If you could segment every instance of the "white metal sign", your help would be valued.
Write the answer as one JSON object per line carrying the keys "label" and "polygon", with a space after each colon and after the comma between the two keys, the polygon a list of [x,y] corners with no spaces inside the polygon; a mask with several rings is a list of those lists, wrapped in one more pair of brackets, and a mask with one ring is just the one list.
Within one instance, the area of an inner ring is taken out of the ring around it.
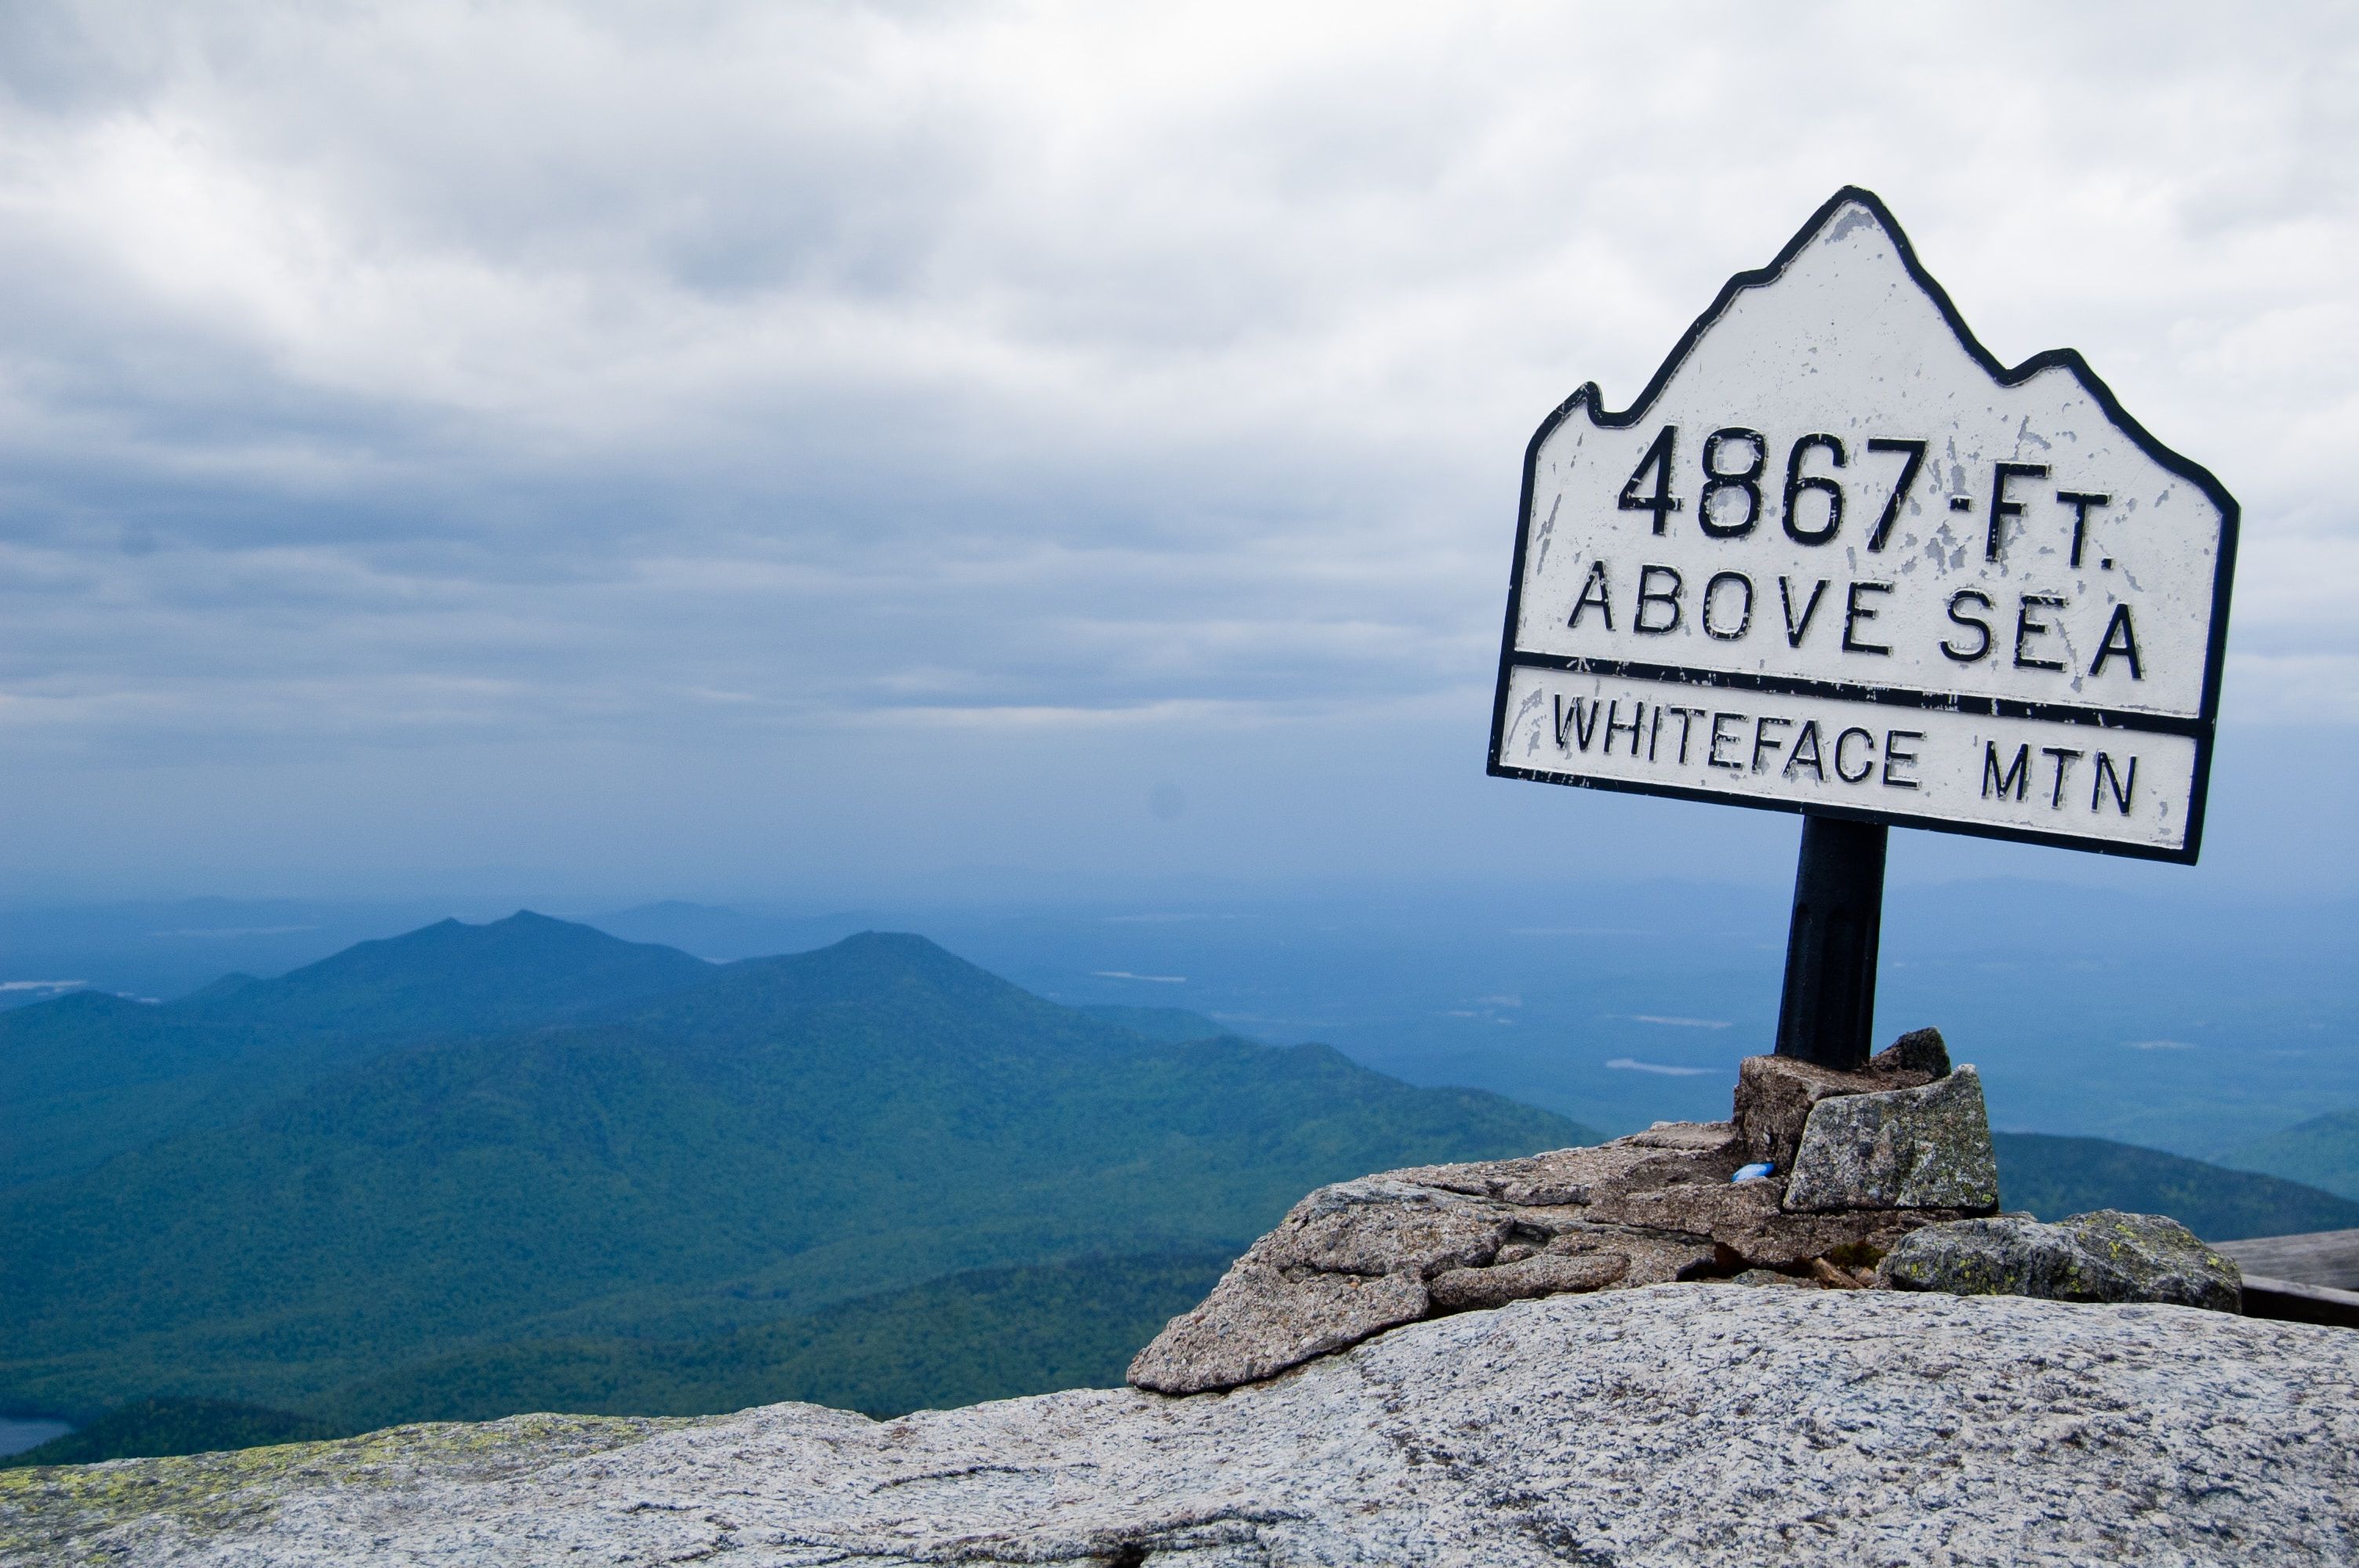
{"label": "white metal sign", "polygon": [[1877,197],[1849,188],[1826,203],[1767,270],[1733,278],[1625,413],[1608,413],[1592,383],[1544,422],[1529,445],[1495,710],[1489,770],[1495,774],[1792,810],[2192,862],[2200,844],[2238,513],[2214,477],[2148,437],[2073,351],[2053,351],[2006,370],[1976,341]]}

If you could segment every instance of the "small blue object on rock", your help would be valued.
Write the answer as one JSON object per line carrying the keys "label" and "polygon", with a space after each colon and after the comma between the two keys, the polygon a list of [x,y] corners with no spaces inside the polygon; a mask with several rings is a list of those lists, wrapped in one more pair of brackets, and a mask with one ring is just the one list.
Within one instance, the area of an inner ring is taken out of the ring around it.
{"label": "small blue object on rock", "polygon": [[1752,1162],[1742,1166],[1733,1175],[1731,1184],[1739,1184],[1765,1179],[1775,1173],[1775,1165],[1769,1162]]}

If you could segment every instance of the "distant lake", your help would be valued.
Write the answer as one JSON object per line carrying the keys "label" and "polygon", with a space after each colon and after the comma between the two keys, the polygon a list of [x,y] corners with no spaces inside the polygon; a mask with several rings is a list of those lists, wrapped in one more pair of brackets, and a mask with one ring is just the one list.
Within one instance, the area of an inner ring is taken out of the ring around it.
{"label": "distant lake", "polygon": [[37,1420],[0,1417],[0,1456],[15,1454],[71,1433],[73,1429],[70,1423],[52,1420]]}

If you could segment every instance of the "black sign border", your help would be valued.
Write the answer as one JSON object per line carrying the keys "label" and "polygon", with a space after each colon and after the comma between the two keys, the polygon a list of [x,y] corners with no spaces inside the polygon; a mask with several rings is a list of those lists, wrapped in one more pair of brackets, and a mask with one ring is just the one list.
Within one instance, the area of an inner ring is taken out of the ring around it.
{"label": "black sign border", "polygon": [[[2237,502],[2209,470],[2158,441],[2129,413],[2075,349],[2047,350],[2009,369],[1976,339],[1942,287],[1925,270],[1906,233],[1879,196],[1863,188],[1846,185],[1819,208],[1767,266],[1731,276],[1709,308],[1693,321],[1633,404],[1621,413],[1606,412],[1599,385],[1586,382],[1542,422],[1527,445],[1485,772],[1492,776],[1920,828],[2131,858],[2194,864],[2203,833],[2240,517]],[[1888,234],[1909,277],[1937,308],[1958,342],[2001,386],[2013,387],[2054,366],[2066,368],[2118,428],[2155,462],[2201,489],[2221,512],[2222,523],[2199,715],[2190,719],[1764,676],[1516,653],[1515,645],[1538,451],[1549,434],[1578,411],[1586,411],[1594,428],[1626,428],[1643,420],[1699,341],[1745,290],[1775,283],[1806,245],[1848,204],[1867,208]],[[1507,765],[1501,760],[1510,676],[1516,666],[1674,680],[1701,687],[1860,698],[1899,707],[1937,708],[2128,730],[2193,735],[2197,746],[2183,846],[2170,849],[1842,806],[1821,806],[1712,792],[1676,785],[1550,772]]]}

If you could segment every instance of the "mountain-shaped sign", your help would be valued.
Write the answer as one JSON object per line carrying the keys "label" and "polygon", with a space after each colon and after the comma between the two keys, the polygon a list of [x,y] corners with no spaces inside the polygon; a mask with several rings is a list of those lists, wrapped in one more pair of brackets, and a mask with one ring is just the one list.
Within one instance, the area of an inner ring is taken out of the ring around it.
{"label": "mountain-shaped sign", "polygon": [[1494,716],[1491,773],[1999,837],[2165,860],[2197,858],[2239,510],[2212,474],[2149,437],[2073,351],[2049,351],[2008,370],[1977,341],[1875,195],[1848,188],[1826,202],[1767,269],[1733,277],[1627,411],[1610,413],[1592,383],[1544,421],[1529,445]]}

